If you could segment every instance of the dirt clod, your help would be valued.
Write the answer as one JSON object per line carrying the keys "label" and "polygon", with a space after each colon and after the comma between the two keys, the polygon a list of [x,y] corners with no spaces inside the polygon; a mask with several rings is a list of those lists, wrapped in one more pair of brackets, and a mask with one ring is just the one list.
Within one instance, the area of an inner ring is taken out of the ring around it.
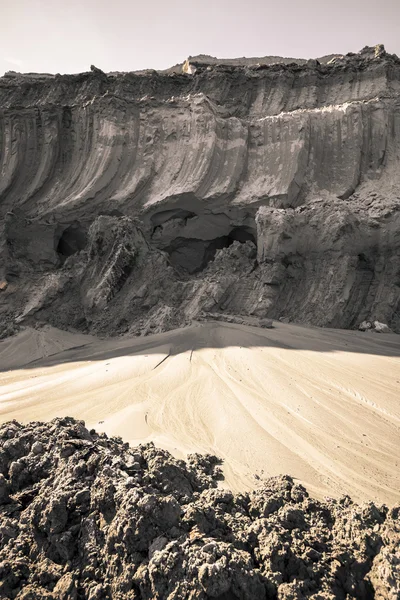
{"label": "dirt clod", "polygon": [[119,439],[87,430],[83,422],[68,418],[59,418],[45,424],[36,422],[23,426],[14,421],[0,426],[0,597],[10,599],[87,600],[158,599],[286,599],[396,599],[400,592],[400,508],[366,504],[358,507],[349,497],[321,502],[311,499],[305,489],[286,476],[264,480],[254,492],[235,495],[217,486],[221,476],[218,458],[192,454],[186,463],[149,444],[130,448]]}

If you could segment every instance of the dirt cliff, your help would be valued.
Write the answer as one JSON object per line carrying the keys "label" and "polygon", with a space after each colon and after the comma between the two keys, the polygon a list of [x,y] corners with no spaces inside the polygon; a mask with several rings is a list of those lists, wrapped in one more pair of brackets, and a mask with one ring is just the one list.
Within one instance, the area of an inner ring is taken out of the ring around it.
{"label": "dirt cliff", "polygon": [[98,68],[79,75],[43,75],[7,73],[0,81],[0,218],[1,224],[0,309],[9,334],[15,323],[40,319],[58,326],[111,334],[129,331],[136,333],[167,329],[191,320],[202,311],[223,312],[277,318],[282,317],[317,325],[351,328],[366,320],[379,320],[400,332],[400,60],[379,46],[353,54],[293,62],[273,58],[224,61],[202,56],[189,59],[191,74],[172,70],[105,74]]}

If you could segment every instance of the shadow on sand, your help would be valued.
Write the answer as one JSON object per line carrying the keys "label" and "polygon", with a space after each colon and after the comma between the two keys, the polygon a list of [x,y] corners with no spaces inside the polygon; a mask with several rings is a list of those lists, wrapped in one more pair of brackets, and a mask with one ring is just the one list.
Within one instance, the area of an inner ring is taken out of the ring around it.
{"label": "shadow on sand", "polygon": [[[219,322],[198,322],[188,327],[146,337],[117,338],[97,339],[87,335],[87,343],[80,344],[44,357],[32,359],[32,355],[23,349],[23,341],[19,350],[17,337],[6,339],[0,342],[0,373],[12,369],[45,367],[72,362],[104,360],[116,357],[157,353],[165,354],[162,363],[169,357],[187,352],[191,353],[204,348],[245,347],[272,347],[299,351],[326,352],[346,352],[381,356],[400,357],[400,334],[386,334],[366,333],[355,331],[328,329],[275,322],[273,329],[263,329],[245,325],[230,324]],[[9,357],[11,346],[14,354],[20,355],[14,362],[10,362]],[[86,337],[79,334],[79,342]],[[69,338],[74,337],[68,332]]]}

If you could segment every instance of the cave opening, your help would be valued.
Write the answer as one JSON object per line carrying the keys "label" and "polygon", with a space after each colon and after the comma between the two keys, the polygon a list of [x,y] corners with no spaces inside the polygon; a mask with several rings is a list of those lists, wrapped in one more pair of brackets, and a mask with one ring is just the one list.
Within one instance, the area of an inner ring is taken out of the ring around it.
{"label": "cave opening", "polygon": [[257,245],[256,241],[256,237],[252,228],[243,226],[238,226],[233,229],[228,236],[228,240],[230,241],[229,246],[235,241],[239,241],[240,243],[244,243],[250,241],[255,245]]}
{"label": "cave opening", "polygon": [[214,260],[217,251],[229,247],[236,241],[243,243],[250,241],[256,246],[256,241],[255,232],[249,227],[239,226],[233,228],[228,235],[222,236],[209,240],[178,238],[172,242],[166,250],[169,254],[171,263],[176,267],[181,268],[185,271],[191,274],[204,270],[210,262]]}
{"label": "cave opening", "polygon": [[358,253],[357,260],[355,267],[354,277],[349,284],[348,291],[348,299],[346,304],[341,311],[342,318],[345,317],[345,327],[354,328],[363,320],[367,320],[369,316],[368,306],[370,306],[368,299],[370,289],[374,279],[374,272],[375,264],[373,251],[368,254]]}
{"label": "cave opening", "polygon": [[87,231],[78,223],[73,223],[63,230],[62,234],[59,238],[56,250],[57,252],[63,260],[84,249],[87,243]]}
{"label": "cave opening", "polygon": [[359,255],[358,253],[357,269],[361,270],[362,271],[373,271],[373,267],[370,260],[364,253],[360,253]]}

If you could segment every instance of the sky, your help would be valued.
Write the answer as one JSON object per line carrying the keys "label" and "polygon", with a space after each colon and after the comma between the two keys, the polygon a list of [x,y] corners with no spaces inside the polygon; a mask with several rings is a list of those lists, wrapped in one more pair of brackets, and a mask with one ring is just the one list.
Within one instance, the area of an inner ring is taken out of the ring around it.
{"label": "sky", "polygon": [[188,55],[207,54],[221,58],[258,57],[273,55],[300,58],[320,57],[326,54],[356,52],[366,45],[384,44],[388,52],[400,54],[400,0],[195,0],[30,0],[0,0],[0,75],[9,70],[25,72],[72,73],[89,71],[91,63],[105,71],[127,71],[147,68],[162,69],[183,62]]}

